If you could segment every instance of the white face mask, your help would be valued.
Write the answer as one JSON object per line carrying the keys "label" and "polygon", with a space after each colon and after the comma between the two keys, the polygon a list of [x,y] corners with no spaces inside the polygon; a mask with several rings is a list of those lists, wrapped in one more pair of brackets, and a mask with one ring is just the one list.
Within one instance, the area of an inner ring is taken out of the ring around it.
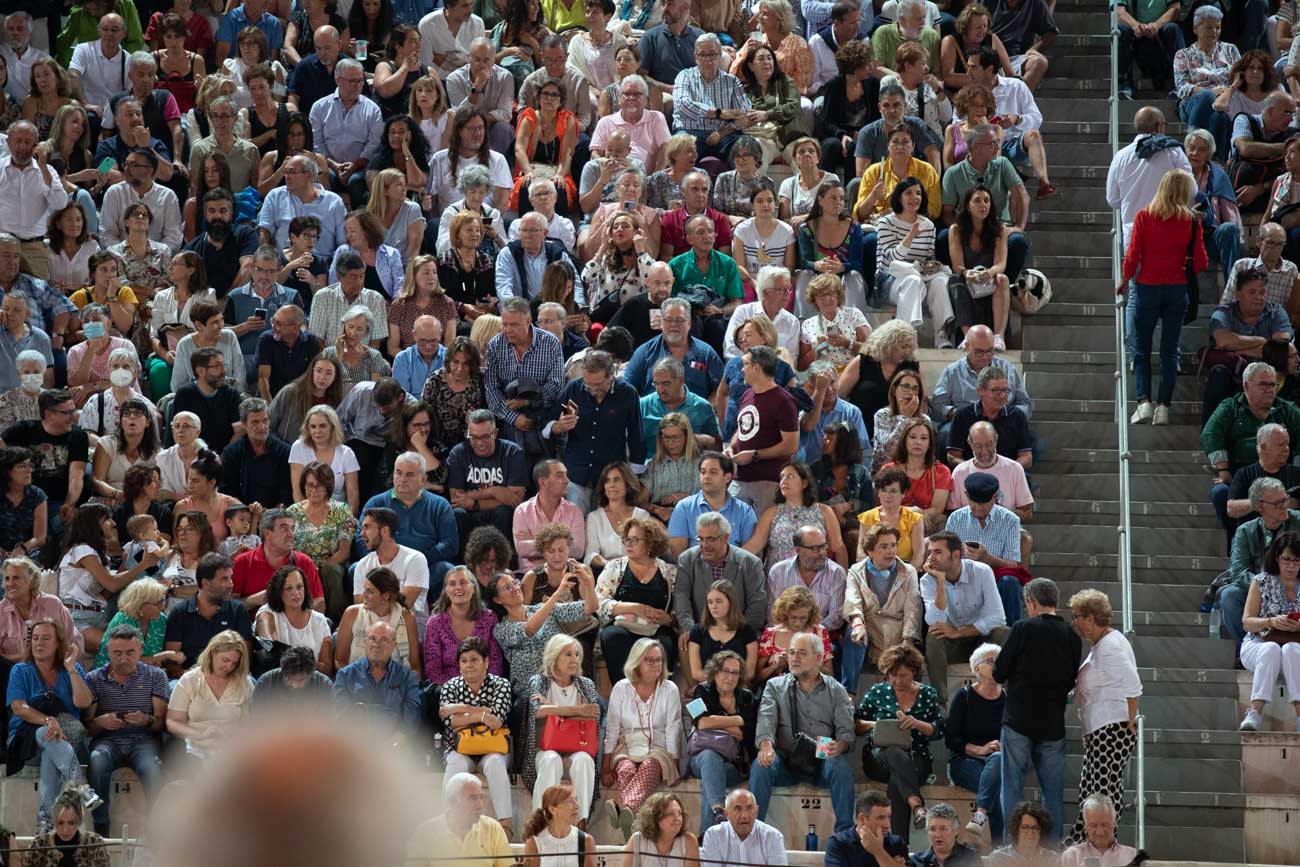
{"label": "white face mask", "polygon": [[110,372],[109,379],[112,385],[121,388],[125,388],[131,385],[135,381],[135,376],[130,369],[118,368]]}
{"label": "white face mask", "polygon": [[20,377],[21,388],[30,393],[39,393],[42,387],[44,379],[44,375],[40,373],[22,374]]}

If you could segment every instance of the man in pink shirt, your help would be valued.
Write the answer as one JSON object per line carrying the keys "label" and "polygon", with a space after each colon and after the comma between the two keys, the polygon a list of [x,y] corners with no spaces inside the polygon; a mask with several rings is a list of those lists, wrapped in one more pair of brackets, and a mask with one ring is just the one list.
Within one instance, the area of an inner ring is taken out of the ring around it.
{"label": "man in pink shirt", "polygon": [[564,499],[568,489],[569,480],[565,464],[559,460],[549,459],[538,462],[534,468],[534,480],[538,487],[538,494],[517,506],[513,515],[513,539],[522,570],[532,569],[543,562],[534,541],[538,529],[548,523],[564,523],[570,530],[572,537],[570,548],[572,558],[581,560],[585,552],[585,517],[576,505]]}
{"label": "man in pink shirt", "polygon": [[607,139],[615,129],[624,128],[631,137],[631,155],[642,161],[648,174],[658,168],[658,156],[661,146],[671,137],[663,112],[647,110],[648,86],[643,76],[634,74],[625,77],[620,84],[620,110],[600,119],[597,124],[591,142],[592,155],[604,156]]}
{"label": "man in pink shirt", "polygon": [[998,504],[1015,512],[1022,522],[1028,521],[1032,515],[1033,496],[1029,489],[1022,464],[997,453],[997,434],[995,428],[985,420],[973,424],[967,437],[974,457],[959,464],[952,472],[953,489],[950,495],[947,507],[950,512],[968,505],[964,485],[967,476],[975,472],[989,473],[997,478],[999,483]]}

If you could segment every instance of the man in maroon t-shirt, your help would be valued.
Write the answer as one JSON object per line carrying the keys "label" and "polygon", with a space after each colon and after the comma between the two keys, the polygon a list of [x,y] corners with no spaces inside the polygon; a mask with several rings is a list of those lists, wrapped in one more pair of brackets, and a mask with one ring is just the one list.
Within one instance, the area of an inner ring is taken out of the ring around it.
{"label": "man in maroon t-shirt", "polygon": [[775,350],[765,346],[756,346],[748,350],[743,357],[742,371],[745,383],[751,387],[741,398],[736,431],[730,445],[730,451],[737,468],[732,490],[734,496],[749,503],[759,516],[774,503],[781,469],[797,452],[799,435],[797,406],[792,396],[775,382],[778,359]]}
{"label": "man in maroon t-shirt", "polygon": [[264,544],[253,550],[241,553],[234,560],[233,580],[235,597],[240,598],[253,614],[266,602],[267,588],[276,570],[292,561],[300,569],[311,598],[311,607],[323,611],[325,604],[323,589],[318,570],[310,557],[293,549],[296,520],[286,509],[269,509],[262,514],[259,527]]}

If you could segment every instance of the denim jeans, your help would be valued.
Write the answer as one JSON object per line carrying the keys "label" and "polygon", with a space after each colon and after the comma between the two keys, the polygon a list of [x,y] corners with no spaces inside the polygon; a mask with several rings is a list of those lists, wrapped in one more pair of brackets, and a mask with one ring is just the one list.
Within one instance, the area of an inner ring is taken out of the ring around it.
{"label": "denim jeans", "polygon": [[1240,247],[1240,229],[1235,223],[1225,222],[1216,227],[1212,236],[1212,244],[1217,252],[1222,270],[1226,281],[1239,255]]}
{"label": "denim jeans", "polygon": [[1223,626],[1231,639],[1239,646],[1244,636],[1243,619],[1247,590],[1233,583],[1221,589],[1218,598],[1221,609]]}
{"label": "denim jeans", "polygon": [[1054,821],[1051,836],[1052,844],[1060,838],[1063,825],[1063,790],[1066,748],[1066,739],[1043,741],[1032,739],[1003,724],[1000,740],[1002,748],[1001,769],[1001,800],[1003,816],[1010,816],[1017,804],[1024,799],[1024,786],[1026,773],[1032,760],[1042,794],[1042,803]]}
{"label": "denim jeans", "polygon": [[1013,626],[1021,619],[1022,611],[1023,589],[1018,579],[1009,575],[997,579],[999,596],[1003,604],[1007,627]]}
{"label": "denim jeans", "polygon": [[700,805],[701,809],[700,836],[713,825],[713,808],[724,804],[728,791],[744,782],[744,777],[735,763],[727,761],[718,753],[712,750],[704,750],[690,757],[689,764],[691,775],[700,780]]}
{"label": "denim jeans", "polygon": [[753,762],[750,773],[749,785],[758,807],[758,816],[761,821],[766,817],[772,791],[775,786],[792,786],[804,782],[811,782],[820,788],[829,789],[832,805],[835,815],[835,833],[846,830],[854,825],[854,773],[847,756],[842,754],[832,759],[821,760],[817,777],[810,781],[795,776],[784,765],[782,757],[778,751],[770,767],[764,768],[757,759]]}
{"label": "denim jeans", "polygon": [[129,765],[135,771],[149,796],[156,792],[163,780],[158,745],[154,737],[141,737],[125,748],[108,741],[99,742],[91,751],[89,767],[89,783],[105,802],[93,812],[94,827],[97,833],[107,834],[109,827],[109,805],[113,773],[117,768]]}
{"label": "denim jeans", "polygon": [[1134,372],[1136,383],[1136,396],[1139,401],[1152,399],[1151,355],[1156,324],[1161,324],[1160,363],[1161,383],[1155,398],[1157,403],[1167,405],[1171,403],[1178,371],[1179,338],[1188,301],[1186,284],[1151,284],[1133,283],[1130,288],[1133,299],[1126,309],[1130,330],[1134,335]]}
{"label": "denim jeans", "polygon": [[66,784],[77,780],[80,768],[80,762],[74,746],[65,738],[46,741],[47,726],[39,726],[35,733],[37,747],[41,757],[39,787],[40,806],[38,810],[38,822],[52,822],[52,809],[55,800]]}
{"label": "denim jeans", "polygon": [[857,694],[861,671],[866,660],[868,647],[866,643],[859,644],[851,639],[847,631],[841,641],[841,652],[839,680],[851,694]]}
{"label": "denim jeans", "polygon": [[996,844],[1003,836],[1003,821],[1000,795],[1001,781],[1001,752],[986,757],[950,756],[948,764],[948,772],[951,783],[977,793],[976,805],[985,810],[988,815],[991,835]]}

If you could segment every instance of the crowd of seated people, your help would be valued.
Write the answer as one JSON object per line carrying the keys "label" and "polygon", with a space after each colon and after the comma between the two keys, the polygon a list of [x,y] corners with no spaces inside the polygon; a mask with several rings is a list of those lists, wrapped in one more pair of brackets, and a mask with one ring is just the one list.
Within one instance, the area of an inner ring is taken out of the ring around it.
{"label": "crowd of seated people", "polygon": [[[1057,29],[1046,0],[934,5],[900,0],[876,17],[868,6],[767,0],[720,12],[701,3],[425,2],[330,4],[243,0],[216,17],[181,4],[141,26],[133,0],[89,0],[67,19],[52,59],[29,42],[31,15],[9,15],[6,46],[30,68],[22,117],[0,118],[0,460],[5,597],[0,612],[11,755],[42,767],[40,831],[68,840],[65,813],[79,805],[106,836],[112,771],[130,765],[152,799],[165,777],[199,774],[256,704],[326,697],[342,710],[362,705],[399,740],[436,730],[448,779],[446,827],[461,841],[488,797],[499,827],[481,824],[484,847],[517,837],[544,854],[609,820],[637,851],[725,861],[730,843],[774,845],[765,818],[775,788],[803,781],[829,790],[838,846],[893,853],[912,827],[930,831],[926,865],[1006,841],[1024,853],[1066,837],[1063,766],[1038,767],[1046,807],[1021,805],[1026,768],[1043,749],[1064,750],[1063,730],[1024,724],[1034,671],[998,658],[998,644],[1058,643],[1052,677],[1073,685],[1081,661],[1054,585],[1031,585],[1031,399],[1006,353],[1013,292],[1030,256],[1028,176],[1040,201],[1055,195],[1035,90]],[[1067,842],[1109,851],[1124,799],[1107,770],[1128,756],[1107,729],[1085,761],[1081,798],[1092,795]],[[971,825],[921,795],[938,741],[957,752],[951,779],[980,793]],[[1096,696],[1096,726],[1128,730],[1140,690]],[[685,773],[702,781],[699,837],[670,788]],[[1074,598],[1075,622],[1115,637],[1104,600]],[[931,383],[915,358],[925,329],[952,360]],[[887,795],[860,794],[848,755],[862,737],[864,775],[887,785]],[[949,698],[948,669],[973,657],[977,683]],[[530,789],[535,815],[511,815],[511,773]],[[862,673],[886,678],[859,697]]]}

